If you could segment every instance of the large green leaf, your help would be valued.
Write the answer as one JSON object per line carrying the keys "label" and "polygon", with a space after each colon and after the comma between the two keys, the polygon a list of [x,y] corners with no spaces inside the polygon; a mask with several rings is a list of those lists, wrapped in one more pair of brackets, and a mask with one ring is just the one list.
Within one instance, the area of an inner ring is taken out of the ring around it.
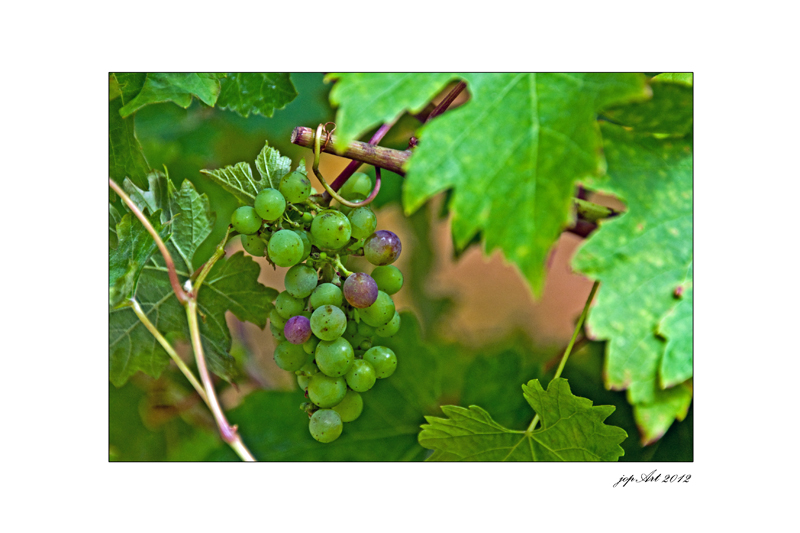
{"label": "large green leaf", "polygon": [[[691,367],[691,328],[685,328],[686,303],[676,298],[676,294],[691,287],[693,246],[692,231],[692,139],[659,139],[606,124],[603,128],[604,147],[608,163],[608,175],[593,185],[623,199],[627,205],[627,213],[604,222],[579,250],[573,261],[573,268],[602,283],[587,323],[588,330],[595,338],[608,338],[605,385],[614,389],[628,389],[629,399],[633,406],[658,403],[663,397],[661,386],[686,376]],[[673,419],[685,414],[692,395],[682,394],[680,404],[670,397]],[[668,364],[661,365],[669,342],[674,343]],[[667,340],[658,335],[661,322],[672,313],[677,317],[667,322],[661,333]],[[666,373],[660,379],[659,374],[662,367]]]}
{"label": "large green leaf", "polygon": [[[257,459],[269,461],[385,461],[422,460],[426,452],[417,441],[418,429],[424,414],[434,412],[440,393],[440,369],[435,352],[421,340],[419,325],[413,314],[403,313],[400,331],[393,338],[381,339],[381,344],[388,346],[396,353],[398,361],[397,371],[390,378],[379,380],[371,390],[362,394],[364,409],[360,417],[354,421],[345,424],[343,434],[333,443],[321,444],[312,438],[308,429],[308,418],[298,407],[306,401],[301,390],[293,392],[261,391],[248,395],[242,405],[228,413],[230,422],[238,425],[242,438]],[[238,460],[228,447],[222,447],[209,458],[216,460]]]}
{"label": "large green leaf", "polygon": [[276,149],[269,147],[267,141],[256,159],[256,167],[261,177],[260,179],[254,179],[250,163],[242,162],[215,170],[201,170],[201,172],[211,178],[232,194],[244,205],[253,205],[256,196],[263,189],[269,187],[277,188],[281,178],[291,170],[291,160],[287,157],[281,155]]}
{"label": "large green leaf", "polygon": [[126,177],[141,187],[147,187],[147,176],[149,172],[149,166],[146,160],[139,142],[135,135],[133,117],[124,120],[119,113],[120,109],[124,106],[126,93],[123,86],[121,86],[114,74],[109,77],[110,89],[109,112],[109,177],[113,179],[118,183],[122,183]]}
{"label": "large green leaf", "polygon": [[221,80],[221,90],[217,104],[219,108],[232,110],[244,117],[248,117],[250,113],[271,117],[275,109],[282,109],[298,95],[288,73],[232,73]]}
{"label": "large green leaf", "polygon": [[487,411],[477,406],[466,408],[444,405],[442,409],[448,418],[426,417],[428,424],[423,425],[418,439],[424,447],[436,450],[430,460],[465,461],[616,461],[625,451],[618,445],[628,436],[623,429],[604,424],[604,420],[615,410],[613,406],[593,406],[590,400],[573,396],[566,379],[559,378],[552,381],[545,392],[538,380],[532,380],[522,387],[524,397],[540,418],[540,425],[533,431],[508,429],[495,422]]}
{"label": "large green leaf", "polygon": [[211,212],[207,194],[199,195],[190,181],[185,180],[178,191],[170,190],[170,203],[172,215],[173,237],[170,241],[170,251],[173,256],[177,254],[183,261],[188,272],[192,272],[199,266],[193,263],[194,255],[198,248],[206,239],[210,235],[217,216]]}
{"label": "large green leaf", "polygon": [[685,78],[677,75],[669,76],[665,73],[653,78],[649,81],[654,96],[649,100],[642,102],[636,102],[610,108],[603,111],[603,115],[622,125],[632,127],[635,131],[671,134],[684,134],[692,132],[693,120],[693,91],[690,78],[688,84]]}
{"label": "large green leaf", "polygon": [[[648,95],[644,76],[635,74],[534,74],[530,73],[474,74],[458,75],[466,81],[471,98],[466,104],[433,120],[419,132],[420,144],[409,161],[402,195],[406,213],[412,213],[434,194],[450,188],[455,189],[450,204],[454,237],[457,248],[464,248],[478,232],[483,232],[487,254],[500,247],[508,260],[517,264],[535,293],[539,294],[543,286],[547,253],[570,220],[575,183],[602,172],[601,141],[596,119],[597,112],[607,106],[644,98]],[[351,98],[338,97],[341,106],[337,114],[337,132],[342,131],[340,142],[346,142],[348,133],[357,129],[349,123],[375,124],[411,106],[409,98],[397,96],[401,89],[417,95],[414,104],[420,106],[425,94],[431,99],[453,75],[416,75],[361,75],[338,75]],[[370,104],[356,110],[356,96],[370,94]],[[362,116],[371,112],[371,123]]]}
{"label": "large green leaf", "polygon": [[146,105],[170,101],[184,108],[188,108],[192,101],[192,96],[196,97],[208,106],[213,106],[216,102],[220,92],[219,74],[207,73],[148,73],[139,93],[119,110],[119,116],[127,117]]}

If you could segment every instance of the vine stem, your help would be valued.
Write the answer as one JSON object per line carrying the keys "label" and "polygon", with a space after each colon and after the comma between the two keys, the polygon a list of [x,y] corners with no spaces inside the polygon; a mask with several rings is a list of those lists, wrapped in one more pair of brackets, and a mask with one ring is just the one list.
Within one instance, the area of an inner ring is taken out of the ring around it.
{"label": "vine stem", "polygon": [[312,169],[314,173],[322,185],[328,195],[339,202],[339,203],[348,207],[354,208],[366,205],[372,202],[379,192],[381,185],[381,178],[379,168],[376,166],[376,182],[373,190],[365,200],[358,202],[351,202],[338,195],[327,182],[319,170],[320,156],[320,148],[322,135],[324,126],[320,124],[317,129],[314,138],[314,159]]}
{"label": "vine stem", "polygon": [[148,318],[135,298],[131,298],[130,302],[133,310],[136,315],[143,324],[157,340],[169,355],[206,404],[210,409],[210,404],[207,396],[202,386],[192,372],[179,356],[171,345],[156,328]]}
{"label": "vine stem", "polygon": [[185,305],[188,300],[188,295],[180,285],[174,263],[169,252],[164,243],[147,218],[113,179],[109,178],[109,185],[122,199],[145,227],[153,238],[165,260],[168,271],[171,286],[181,304]]}
{"label": "vine stem", "polygon": [[237,431],[237,427],[229,424],[224,414],[214,391],[213,385],[206,364],[202,346],[197,318],[197,303],[194,297],[190,297],[186,305],[186,313],[191,335],[191,340],[195,356],[198,371],[209,400],[209,407],[217,423],[222,437],[244,461],[255,461],[254,457],[244,445]]}
{"label": "vine stem", "polygon": [[[599,281],[595,281],[593,285],[582,312],[579,318],[570,341],[562,357],[561,361],[552,381],[559,378],[565,366],[575,342],[587,315],[591,303],[599,286]],[[537,413],[525,433],[531,433],[534,429],[539,420],[539,416]]]}

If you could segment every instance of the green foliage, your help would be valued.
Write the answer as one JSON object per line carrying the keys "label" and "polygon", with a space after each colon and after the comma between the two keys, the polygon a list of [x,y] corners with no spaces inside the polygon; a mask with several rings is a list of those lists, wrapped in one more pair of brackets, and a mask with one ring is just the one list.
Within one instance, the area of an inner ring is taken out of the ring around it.
{"label": "green foliage", "polygon": [[[601,143],[596,117],[597,111],[614,104],[645,98],[645,76],[632,74],[511,74],[464,74],[460,76],[467,81],[471,100],[461,108],[437,118],[419,132],[421,143],[410,160],[407,177],[403,185],[403,201],[407,215],[416,210],[432,195],[452,187],[455,191],[449,205],[456,247],[464,248],[478,231],[483,231],[487,254],[499,247],[508,259],[517,264],[536,294],[540,293],[544,283],[545,261],[550,249],[570,219],[575,182],[602,172]],[[345,88],[338,92],[356,95],[370,94],[370,105],[352,109],[356,97],[345,99],[332,89],[332,101],[342,103],[336,118],[340,142],[345,143],[357,128],[349,124],[351,120],[363,128],[387,119],[389,106],[394,116],[408,105],[409,99],[393,100],[399,88],[412,90],[417,75],[338,75]],[[442,74],[421,76],[418,101],[435,96],[449,78]],[[507,213],[526,213],[512,224],[508,224]],[[374,113],[369,122],[363,115]]]}
{"label": "green foliage", "polygon": [[148,104],[158,103],[171,101],[183,108],[187,108],[192,103],[192,97],[196,97],[208,106],[213,106],[216,102],[220,92],[220,75],[211,73],[148,73],[138,94],[124,105],[119,111],[120,116],[126,118]]}
{"label": "green foliage", "polygon": [[229,109],[236,112],[246,118],[251,113],[271,117],[275,109],[283,108],[298,95],[288,73],[233,73],[221,80],[221,91],[217,104],[222,109]]}
{"label": "green foliage", "polygon": [[149,172],[149,166],[142,151],[142,147],[135,135],[133,118],[126,120],[120,116],[120,109],[127,103],[126,96],[130,94],[125,89],[132,81],[128,80],[124,85],[120,85],[116,75],[112,74],[109,79],[110,87],[109,114],[109,177],[120,183],[127,177],[134,181],[138,186],[147,187],[146,177]]}
{"label": "green foliage", "polygon": [[622,429],[602,423],[615,409],[610,406],[593,406],[590,400],[573,396],[566,379],[558,378],[549,383],[546,393],[537,379],[522,386],[525,399],[541,419],[540,426],[532,431],[509,430],[493,420],[487,411],[475,405],[468,409],[455,406],[443,406],[442,410],[449,418],[426,417],[427,422],[419,436],[420,444],[435,451],[429,460],[458,461],[616,461],[625,451],[618,445],[628,436]]}
{"label": "green foliage", "polygon": [[693,90],[691,84],[691,74],[687,85],[685,78],[663,74],[650,79],[649,83],[653,93],[653,97],[647,101],[631,103],[610,108],[603,111],[603,116],[619,124],[631,127],[640,132],[646,132],[683,135],[692,131],[693,121]]}
{"label": "green foliage", "polygon": [[[608,175],[593,184],[601,190],[617,195],[627,203],[627,212],[619,217],[605,221],[580,249],[572,262],[575,269],[602,282],[596,301],[587,321],[588,330],[594,337],[610,339],[605,370],[607,387],[628,390],[630,402],[638,408],[658,409],[671,407],[672,419],[683,419],[691,399],[691,394],[679,394],[680,402],[672,392],[665,397],[661,388],[691,376],[691,327],[686,327],[687,308],[685,304],[677,311],[676,288],[691,289],[692,278],[692,139],[658,139],[649,135],[626,131],[616,126],[605,124],[603,128],[604,148],[608,162]],[[663,423],[657,427],[645,424],[643,430],[648,439],[663,433]],[[669,359],[665,359],[666,343],[661,335],[674,334]],[[674,314],[660,331],[660,323],[670,314]]]}
{"label": "green foliage", "polygon": [[291,160],[283,156],[276,150],[270,147],[267,142],[257,157],[256,162],[256,167],[261,177],[257,179],[253,178],[252,170],[249,163],[243,162],[217,170],[202,170],[201,172],[211,178],[232,194],[244,205],[252,205],[256,197],[261,190],[268,187],[273,188],[277,187],[282,177],[291,171]]}

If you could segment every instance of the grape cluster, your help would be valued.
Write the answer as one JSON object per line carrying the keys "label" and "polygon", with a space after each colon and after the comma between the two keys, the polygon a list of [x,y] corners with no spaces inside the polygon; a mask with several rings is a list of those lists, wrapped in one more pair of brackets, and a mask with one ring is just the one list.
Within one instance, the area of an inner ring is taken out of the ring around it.
{"label": "grape cluster", "polygon": [[[376,230],[377,218],[369,205],[352,208],[345,206],[328,207],[318,204],[319,196],[313,196],[309,179],[302,172],[292,172],[282,179],[278,189],[266,188],[257,195],[254,206],[239,207],[232,215],[232,225],[242,236],[243,247],[250,254],[266,258],[274,265],[288,268],[284,281],[286,290],[278,295],[269,317],[269,327],[277,343],[273,358],[280,368],[296,374],[298,384],[310,401],[300,406],[310,416],[309,429],[314,439],[325,444],[340,437],[344,423],[358,419],[363,409],[362,393],[371,389],[377,380],[392,376],[397,366],[397,355],[389,348],[375,343],[381,338],[393,336],[400,328],[400,316],[391,297],[403,287],[403,275],[393,264],[402,250],[400,239],[392,231]],[[366,198],[373,186],[367,174],[355,173],[338,192],[345,200],[356,201]],[[375,267],[370,274],[348,271],[343,263],[349,255],[362,255]]]}

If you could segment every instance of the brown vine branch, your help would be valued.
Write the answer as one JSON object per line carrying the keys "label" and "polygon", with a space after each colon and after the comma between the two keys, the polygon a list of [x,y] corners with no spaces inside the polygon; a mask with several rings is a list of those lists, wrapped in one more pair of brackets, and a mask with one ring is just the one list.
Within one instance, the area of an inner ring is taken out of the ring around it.
{"label": "brown vine branch", "polygon": [[425,123],[427,123],[437,116],[438,116],[445,112],[452,103],[467,86],[465,82],[462,81],[457,84],[439,104],[432,111],[425,120]]}
{"label": "brown vine branch", "polygon": [[188,301],[188,295],[181,285],[171,256],[164,243],[147,218],[123,190],[119,186],[113,179],[109,178],[109,185],[123,200],[152,236],[165,260],[171,286],[181,304],[185,306]]}

